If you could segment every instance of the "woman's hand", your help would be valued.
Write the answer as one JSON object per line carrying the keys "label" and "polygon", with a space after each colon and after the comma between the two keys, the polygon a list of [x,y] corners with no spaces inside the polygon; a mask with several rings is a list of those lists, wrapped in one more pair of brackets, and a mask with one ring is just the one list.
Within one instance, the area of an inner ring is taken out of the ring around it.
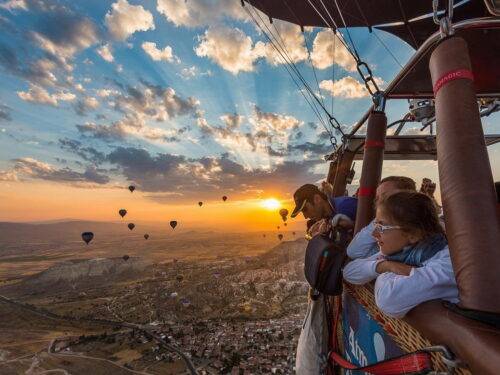
{"label": "woman's hand", "polygon": [[379,262],[376,267],[376,272],[380,274],[383,273],[387,272],[391,272],[396,274],[405,276],[409,276],[412,269],[412,266],[407,265],[403,263],[391,261],[387,261],[385,260],[380,262]]}

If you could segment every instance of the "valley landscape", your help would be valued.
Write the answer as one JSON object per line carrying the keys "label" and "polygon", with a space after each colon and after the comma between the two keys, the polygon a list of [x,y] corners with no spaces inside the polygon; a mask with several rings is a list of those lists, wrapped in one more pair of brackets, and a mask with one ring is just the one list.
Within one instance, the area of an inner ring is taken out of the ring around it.
{"label": "valley landscape", "polygon": [[[0,338],[0,374],[39,374],[49,372],[73,374],[85,373],[100,374],[178,374],[189,373],[190,367],[201,374],[293,373],[294,353],[307,301],[307,284],[303,277],[303,256],[306,241],[292,232],[281,232],[285,238],[279,242],[276,232],[227,233],[197,230],[174,230],[156,225],[139,224],[133,232],[121,223],[67,221],[44,224],[0,223],[0,328],[3,333]],[[88,246],[78,238],[80,233],[88,228],[94,230],[95,238]],[[146,240],[143,235],[144,230],[151,236]]]}

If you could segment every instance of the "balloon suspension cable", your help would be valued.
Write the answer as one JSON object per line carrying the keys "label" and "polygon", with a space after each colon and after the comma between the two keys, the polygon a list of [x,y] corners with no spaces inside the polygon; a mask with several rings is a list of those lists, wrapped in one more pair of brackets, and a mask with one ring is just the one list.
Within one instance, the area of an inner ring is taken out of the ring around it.
{"label": "balloon suspension cable", "polygon": [[[285,63],[285,68],[290,76],[309,105],[330,137],[333,147],[337,148],[336,140],[332,132],[328,129],[327,125],[321,115],[320,111],[317,106],[326,114],[331,125],[344,136],[345,136],[336,118],[327,110],[325,105],[316,95],[302,75],[295,64],[289,56],[284,44],[283,40],[278,32],[278,35],[283,44],[281,45],[272,31],[257,11],[254,8],[254,13],[260,18],[260,23],[253,14],[249,11],[248,7],[243,6],[247,13],[278,53]],[[299,83],[295,78],[293,72],[304,87],[312,100],[310,101],[305,94]]]}
{"label": "balloon suspension cable", "polygon": [[346,42],[339,30],[339,27],[328,9],[322,0],[319,0],[331,22],[328,22],[318,8],[313,4],[312,0],[306,0],[320,17],[326,25],[337,30],[339,33],[339,39],[347,50],[355,60],[357,69],[366,88],[370,94],[375,105],[375,111],[385,111],[385,98],[382,91],[379,88],[367,63],[362,60],[361,59],[346,23],[344,17],[337,0],[334,1],[337,11],[340,16],[352,47]]}

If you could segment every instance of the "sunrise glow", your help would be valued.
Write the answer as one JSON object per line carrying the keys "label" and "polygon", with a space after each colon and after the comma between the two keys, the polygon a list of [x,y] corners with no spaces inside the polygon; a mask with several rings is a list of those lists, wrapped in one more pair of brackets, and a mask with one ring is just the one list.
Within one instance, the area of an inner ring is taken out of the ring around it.
{"label": "sunrise glow", "polygon": [[265,200],[261,202],[262,207],[263,207],[269,210],[275,210],[281,207],[281,203],[276,199],[272,198],[270,198]]}

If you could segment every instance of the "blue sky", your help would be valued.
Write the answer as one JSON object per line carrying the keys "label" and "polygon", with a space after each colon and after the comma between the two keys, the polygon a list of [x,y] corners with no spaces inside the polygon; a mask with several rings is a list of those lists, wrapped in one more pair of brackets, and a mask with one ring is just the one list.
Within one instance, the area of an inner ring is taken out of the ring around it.
{"label": "blue sky", "polygon": [[[238,0],[81,1],[3,0],[0,6],[0,179],[10,184],[40,181],[86,189],[121,186],[131,182],[158,199],[191,199],[196,195],[209,199],[225,190],[246,199],[271,190],[285,194],[299,184],[320,179],[327,168],[321,157],[330,150],[322,126],[289,76],[267,40],[247,17]],[[367,110],[370,101],[353,68],[353,62],[337,41],[332,64],[331,34],[320,29],[311,29],[302,34],[298,28],[276,20],[275,25],[287,46],[288,51],[313,89],[323,97],[329,109],[333,98],[334,115],[348,128]],[[371,66],[382,85],[393,78],[400,67],[367,29],[353,29],[351,33],[360,54]],[[374,30],[402,64],[413,53],[410,47],[390,34]],[[429,164],[394,163],[391,172],[407,172],[421,178],[427,173]],[[407,112],[406,102],[396,102],[388,106],[388,117],[393,120]],[[496,179],[500,174],[498,167],[499,152],[496,147],[490,153]],[[488,133],[500,132],[493,117],[487,120]],[[317,88],[311,64],[315,66],[321,89]],[[309,61],[304,36],[311,54]]]}

